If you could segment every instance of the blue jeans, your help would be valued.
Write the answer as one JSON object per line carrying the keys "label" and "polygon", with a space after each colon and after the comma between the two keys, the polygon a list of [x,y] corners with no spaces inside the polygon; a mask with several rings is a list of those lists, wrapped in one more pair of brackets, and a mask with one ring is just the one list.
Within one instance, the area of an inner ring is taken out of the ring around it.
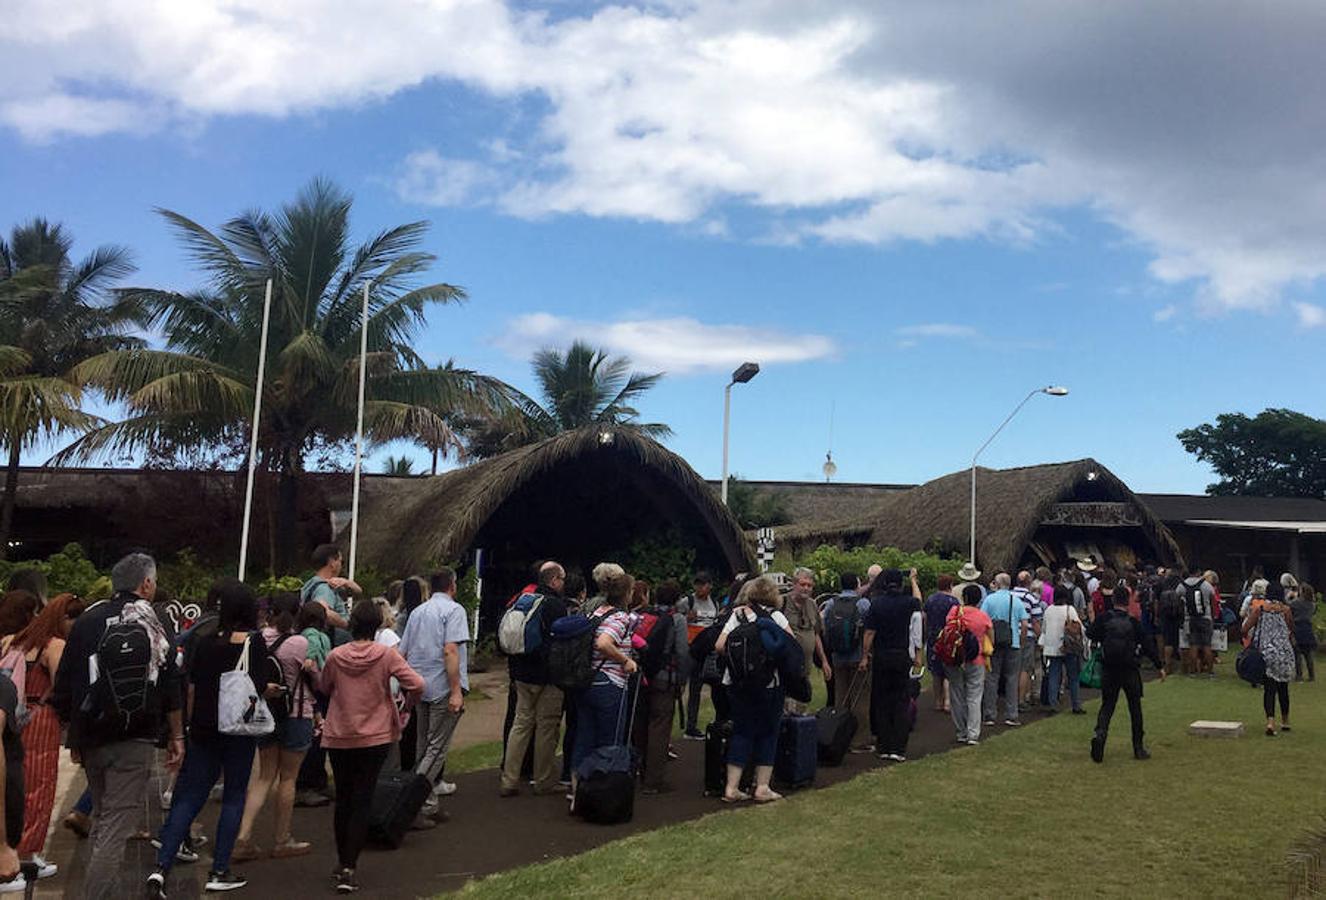
{"label": "blue jeans", "polygon": [[1081,708],[1079,693],[1079,679],[1081,663],[1081,658],[1075,654],[1065,656],[1051,657],[1048,676],[1049,686],[1048,700],[1051,707],[1057,708],[1062,677],[1067,677],[1071,708],[1075,710]]}
{"label": "blue jeans", "polygon": [[576,736],[572,766],[574,771],[591,752],[600,747],[611,746],[622,742],[622,706],[625,690],[600,677],[579,695],[576,722]]}
{"label": "blue jeans", "polygon": [[191,735],[183,763],[176,779],[170,811],[159,835],[161,845],[157,855],[157,866],[168,871],[175,860],[175,853],[188,834],[192,823],[205,804],[218,777],[224,773],[222,804],[215,841],[213,871],[228,872],[231,853],[240,827],[256,745],[255,737],[219,735]]}
{"label": "blue jeans", "polygon": [[784,704],[784,693],[781,687],[728,687],[728,695],[730,700],[733,732],[729,743],[727,761],[729,765],[744,767],[752,762],[757,766],[770,766],[774,764],[778,735]]}

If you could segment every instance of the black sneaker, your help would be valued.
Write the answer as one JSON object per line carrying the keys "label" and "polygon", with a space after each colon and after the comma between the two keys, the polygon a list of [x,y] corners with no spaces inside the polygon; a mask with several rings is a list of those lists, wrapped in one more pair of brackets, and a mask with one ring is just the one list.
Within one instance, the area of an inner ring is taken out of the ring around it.
{"label": "black sneaker", "polygon": [[1136,760],[1147,760],[1151,758],[1148,748],[1144,747],[1136,747],[1134,750],[1134,756]]}
{"label": "black sneaker", "polygon": [[346,894],[358,892],[359,888],[355,877],[355,873],[353,869],[346,868],[341,870],[337,877],[336,889],[337,893]]}
{"label": "black sneaker", "polygon": [[233,872],[219,872],[211,871],[208,876],[205,886],[205,891],[228,891],[242,888],[247,885],[247,880]]}
{"label": "black sneaker", "polygon": [[699,741],[705,740],[705,735],[698,730],[690,729],[685,731],[683,736],[686,740]]}
{"label": "black sneaker", "polygon": [[1092,760],[1098,764],[1103,762],[1103,758],[1105,746],[1105,737],[1101,735],[1096,735],[1092,737],[1090,753]]}
{"label": "black sneaker", "polygon": [[158,868],[146,878],[145,892],[144,896],[152,900],[166,900],[167,896],[164,889],[166,874],[163,869]]}
{"label": "black sneaker", "polygon": [[[176,852],[176,861],[183,863],[194,863],[198,861],[200,857],[195,847],[195,841],[190,837],[186,837]],[[161,849],[161,842],[159,838],[154,838],[149,843],[156,849]]]}

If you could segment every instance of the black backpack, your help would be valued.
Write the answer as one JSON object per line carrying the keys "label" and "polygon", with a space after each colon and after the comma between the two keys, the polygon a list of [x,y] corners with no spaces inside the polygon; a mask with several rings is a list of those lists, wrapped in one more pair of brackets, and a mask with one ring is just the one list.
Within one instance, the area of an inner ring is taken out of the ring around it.
{"label": "black backpack", "polygon": [[1102,658],[1105,665],[1113,667],[1121,667],[1135,665],[1137,657],[1137,648],[1132,617],[1125,614],[1112,612],[1106,617],[1102,631]]}
{"label": "black backpack", "polygon": [[853,655],[860,649],[861,627],[861,616],[857,598],[849,596],[839,596],[834,599],[827,612],[825,629],[829,651],[833,656],[846,657]]}
{"label": "black backpack", "polygon": [[646,645],[643,651],[642,668],[646,677],[653,680],[665,668],[675,672],[677,659],[675,649],[676,631],[672,611],[660,608],[651,608],[643,611],[656,617],[656,621],[646,637]]}
{"label": "black backpack", "polygon": [[593,650],[598,628],[604,617],[573,614],[554,620],[547,643],[547,662],[549,683],[564,691],[578,691],[587,688],[592,684],[598,668],[593,665]]}
{"label": "black backpack", "polygon": [[762,687],[768,684],[775,670],[775,663],[766,649],[758,619],[769,615],[758,610],[754,619],[742,620],[727,637],[725,652],[729,672],[733,686],[754,685]]}
{"label": "black backpack", "polygon": [[1199,581],[1194,585],[1184,582],[1181,588],[1183,592],[1185,610],[1188,618],[1202,618],[1210,615],[1210,609],[1202,590],[1203,582]]}
{"label": "black backpack", "polygon": [[[294,635],[287,634],[279,637],[269,649],[264,662],[268,669],[267,680],[270,685],[280,685],[285,689],[280,697],[267,699],[268,706],[277,724],[284,722],[293,714],[295,699],[293,690],[286,680],[284,670],[276,654],[284,642]],[[300,686],[304,683],[301,669]]]}
{"label": "black backpack", "polygon": [[155,716],[153,705],[155,674],[153,670],[151,640],[146,626],[137,622],[124,622],[117,616],[109,619],[96,647],[97,677],[91,688],[96,710],[95,721],[98,729],[113,733],[132,734],[153,723]]}

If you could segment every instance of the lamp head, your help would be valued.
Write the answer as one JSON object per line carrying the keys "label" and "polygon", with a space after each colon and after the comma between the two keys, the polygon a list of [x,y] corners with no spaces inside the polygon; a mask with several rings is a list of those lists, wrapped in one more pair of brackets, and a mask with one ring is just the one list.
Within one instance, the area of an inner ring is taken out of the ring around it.
{"label": "lamp head", "polygon": [[1069,394],[1069,388],[1062,386],[1050,386],[1042,389],[1042,392],[1051,396],[1065,396]]}
{"label": "lamp head", "polygon": [[759,373],[760,369],[759,364],[752,362],[745,362],[734,371],[732,375],[732,383],[747,383]]}

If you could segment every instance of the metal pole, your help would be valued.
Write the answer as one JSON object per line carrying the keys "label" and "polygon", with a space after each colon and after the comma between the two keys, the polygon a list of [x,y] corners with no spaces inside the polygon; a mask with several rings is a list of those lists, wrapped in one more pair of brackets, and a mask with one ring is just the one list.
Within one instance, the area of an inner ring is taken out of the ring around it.
{"label": "metal pole", "polygon": [[358,395],[358,409],[353,480],[352,515],[349,555],[349,578],[353,581],[356,571],[357,540],[359,521],[360,491],[362,467],[364,418],[366,383],[366,365],[369,313],[369,297],[370,283],[365,283],[363,297]]}
{"label": "metal pole", "polygon": [[721,501],[725,507],[728,499],[729,455],[730,404],[732,385],[731,382],[725,387],[724,396],[724,408],[723,431],[721,494]]}
{"label": "metal pole", "polygon": [[981,454],[1005,428],[1032,397],[1040,393],[1047,393],[1049,389],[1045,388],[1038,388],[1032,390],[1014,409],[1003,421],[995,431],[981,446],[973,456],[971,467],[971,518],[970,541],[970,562],[975,566],[976,544],[976,474],[977,460]]}
{"label": "metal pole", "polygon": [[269,278],[266,283],[255,394],[255,403],[249,452],[249,460],[238,572],[239,581],[243,581],[246,575],[247,557],[255,477],[257,446],[265,378],[265,367],[273,286],[273,281]]}
{"label": "metal pole", "polygon": [[971,471],[971,506],[970,547],[969,561],[973,566],[975,565],[976,543],[976,478],[977,474],[975,460],[973,460]]}

